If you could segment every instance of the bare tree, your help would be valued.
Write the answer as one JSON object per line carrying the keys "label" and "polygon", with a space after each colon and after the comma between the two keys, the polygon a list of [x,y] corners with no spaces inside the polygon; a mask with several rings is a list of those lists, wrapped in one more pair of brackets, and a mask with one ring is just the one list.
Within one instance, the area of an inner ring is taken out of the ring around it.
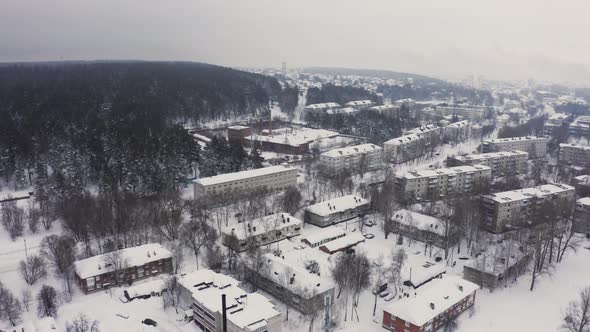
{"label": "bare tree", "polygon": [[173,307],[178,314],[178,308],[180,304],[181,294],[181,289],[178,284],[178,280],[177,280],[176,276],[171,276],[166,282],[166,291],[163,298],[163,308]]}
{"label": "bare tree", "polygon": [[2,210],[1,219],[2,223],[9,234],[12,240],[14,240],[18,237],[22,235],[24,230],[24,210],[16,206],[16,201],[10,201],[2,203]]}
{"label": "bare tree", "polygon": [[206,217],[194,217],[187,223],[183,225],[181,233],[181,241],[186,247],[192,250],[195,256],[197,268],[198,270],[199,254],[202,248],[202,247],[214,242],[218,237],[217,231],[206,222]]}
{"label": "bare tree", "polygon": [[21,275],[28,285],[33,285],[37,281],[47,275],[44,258],[36,255],[32,255],[25,260],[20,261],[19,270]]}
{"label": "bare tree", "polygon": [[41,216],[41,211],[37,208],[30,202],[28,206],[27,219],[28,226],[31,233],[36,233],[38,230],[40,220]]}
{"label": "bare tree", "polygon": [[566,310],[563,315],[563,321],[560,329],[571,332],[586,332],[590,331],[590,287],[586,287],[581,291],[577,300],[570,302]]}
{"label": "bare tree", "polygon": [[551,274],[553,270],[553,266],[548,259],[548,254],[553,240],[549,228],[546,224],[542,224],[535,227],[532,232],[531,238],[533,241],[531,270],[531,280],[530,291],[534,290],[535,283],[539,276],[546,274]]}
{"label": "bare tree", "polygon": [[28,312],[30,308],[30,305],[33,300],[31,290],[28,288],[26,288],[22,290],[21,295],[21,302],[27,311]]}
{"label": "bare tree", "polygon": [[180,269],[184,261],[184,255],[183,246],[179,244],[173,244],[171,249],[170,250],[172,254],[174,263],[174,274],[177,274],[179,269]]}
{"label": "bare tree", "polygon": [[121,250],[115,250],[104,255],[104,265],[105,269],[109,269],[109,270],[113,271],[114,278],[115,280],[115,284],[118,284],[124,282],[125,274],[126,269],[128,268],[128,264],[127,260],[123,255]]}
{"label": "bare tree", "polygon": [[8,320],[12,326],[16,326],[22,314],[22,308],[19,301],[9,290],[2,286],[0,286],[0,316]]}
{"label": "bare tree", "polygon": [[393,231],[393,222],[392,218],[395,212],[398,208],[398,204],[396,202],[396,195],[394,183],[390,178],[386,177],[386,180],[381,189],[376,193],[377,197],[372,197],[372,201],[375,206],[376,210],[383,216],[384,222],[383,227],[386,240],[389,234]]}
{"label": "bare tree", "polygon": [[80,312],[76,317],[71,323],[69,322],[66,323],[66,332],[100,332],[99,323],[97,320],[90,319],[86,314]]}
{"label": "bare tree", "polygon": [[57,313],[58,305],[57,293],[55,289],[51,286],[43,285],[37,296],[39,316],[44,317],[56,317]]}
{"label": "bare tree", "polygon": [[73,263],[76,261],[76,248],[74,239],[68,236],[51,235],[44,238],[41,243],[41,253],[50,263],[54,268],[57,275],[65,280],[69,292],[71,293],[70,281]]}

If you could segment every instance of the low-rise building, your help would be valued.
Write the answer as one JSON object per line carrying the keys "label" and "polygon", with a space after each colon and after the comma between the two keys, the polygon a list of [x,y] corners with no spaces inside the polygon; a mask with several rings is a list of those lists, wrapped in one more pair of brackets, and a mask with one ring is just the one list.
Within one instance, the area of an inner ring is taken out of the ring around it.
{"label": "low-rise building", "polygon": [[329,110],[340,108],[341,108],[341,105],[337,103],[333,102],[329,102],[327,103],[320,103],[307,105],[305,108],[306,111],[315,112],[323,112]]}
{"label": "low-rise building", "polygon": [[527,168],[528,153],[524,151],[503,151],[499,152],[494,152],[478,154],[472,154],[460,156],[448,157],[447,160],[447,166],[451,167],[455,166],[470,165],[484,165],[491,168],[492,176],[500,176],[511,175],[526,174]]}
{"label": "low-rise building", "polygon": [[369,201],[361,197],[354,195],[349,195],[321,202],[307,207],[304,214],[305,222],[313,224],[320,227],[324,227],[353,219],[366,214],[369,207]]}
{"label": "low-rise building", "polygon": [[446,224],[439,219],[419,213],[402,209],[395,212],[392,217],[391,230],[392,232],[411,239],[433,245],[440,248],[448,248],[455,245],[458,241],[460,236],[459,230],[455,227],[452,227],[451,223]]}
{"label": "low-rise building", "polygon": [[314,248],[329,242],[343,237],[346,235],[345,231],[340,228],[333,226],[329,226],[322,229],[315,231],[306,237],[301,240],[302,242],[306,244],[312,248]]}
{"label": "low-rise building", "polygon": [[569,126],[569,127],[568,131],[569,135],[576,137],[590,137],[590,116],[579,116],[574,119],[574,120]]}
{"label": "low-rise building", "polygon": [[590,234],[590,197],[585,197],[577,200],[575,209],[574,218],[574,231],[579,233]]}
{"label": "low-rise building", "polygon": [[486,187],[491,182],[491,167],[480,165],[474,165],[472,166],[463,166],[416,171],[405,173],[397,172],[394,177],[394,184],[400,198],[404,200],[424,200],[428,201],[437,200],[449,196],[460,196],[477,192]]}
{"label": "low-rise building", "polygon": [[383,317],[382,326],[390,331],[399,332],[428,332],[437,330],[462,313],[474,305],[475,302],[476,292],[479,287],[475,284],[459,277],[448,275],[443,275],[439,278],[434,280],[423,286],[416,296],[411,296],[395,302],[383,308]]}
{"label": "low-rise building", "polygon": [[344,251],[355,246],[360,243],[365,242],[365,237],[359,232],[352,232],[354,233],[349,233],[342,237],[326,243],[320,246],[320,250],[324,252],[329,254],[333,254],[339,252]]}
{"label": "low-rise building", "polygon": [[532,219],[539,219],[534,218],[546,199],[560,199],[573,204],[575,195],[574,187],[563,184],[547,184],[535,187],[502,192],[483,196],[482,199],[482,205],[484,213],[483,220],[483,227],[487,230],[494,233],[498,233],[513,229],[524,227],[534,224]]}
{"label": "low-rise building", "polygon": [[436,114],[442,117],[457,116],[467,120],[474,121],[479,121],[483,119],[486,110],[485,106],[466,106],[458,105],[456,106],[436,106],[435,111]]}
{"label": "low-rise building", "polygon": [[233,278],[210,270],[200,269],[179,277],[178,282],[180,290],[180,307],[192,313],[192,319],[194,323],[201,331],[214,332],[223,332],[223,307],[222,296],[225,295],[225,307],[227,327],[228,332],[280,332],[282,322],[281,315],[272,302],[264,296],[258,293],[248,293],[240,288],[240,282]]}
{"label": "low-rise building", "polygon": [[588,146],[569,144],[563,143],[559,145],[559,161],[566,164],[571,165],[583,167],[590,167],[590,147]]}
{"label": "low-rise building", "polygon": [[228,140],[236,140],[242,142],[244,138],[249,136],[252,134],[252,130],[250,127],[246,126],[238,125],[234,125],[236,126],[229,126],[227,130],[227,134]]}
{"label": "low-rise building", "polygon": [[530,259],[530,255],[522,250],[518,243],[509,241],[500,244],[496,243],[487,248],[488,249],[465,263],[463,270],[463,278],[476,284],[482,287],[486,287],[492,290],[504,283],[513,281],[526,271]]}
{"label": "low-rise building", "polygon": [[573,180],[576,192],[576,194],[580,197],[589,197],[590,195],[590,175],[581,175],[580,176],[576,176]]}
{"label": "low-rise building", "polygon": [[275,166],[218,175],[210,177],[201,178],[194,181],[194,199],[235,199],[245,194],[263,190],[272,191],[284,190],[290,186],[295,186],[297,182],[297,169],[292,167],[279,165]]}
{"label": "low-rise building", "polygon": [[239,223],[230,227],[227,227],[222,230],[222,243],[227,246],[238,252],[247,251],[250,245],[261,246],[276,242],[301,234],[302,221],[294,217],[288,213],[277,213],[260,218],[255,220]]}
{"label": "low-rise building", "polygon": [[482,141],[482,153],[505,151],[512,151],[517,150],[529,152],[529,158],[545,158],[547,151],[547,144],[549,139],[545,137],[527,136],[525,137],[516,137],[506,138],[490,139]]}
{"label": "low-rise building", "polygon": [[382,148],[374,144],[362,144],[343,148],[335,149],[325,152],[320,155],[320,163],[325,167],[336,172],[346,169],[351,170],[372,170],[380,168],[382,165]]}
{"label": "low-rise building", "polygon": [[110,253],[98,255],[74,262],[75,279],[82,291],[87,294],[96,291],[123,284],[130,284],[136,281],[158,275],[164,273],[173,273],[172,253],[159,244],[152,243],[129,248],[123,249]]}
{"label": "low-rise building", "polygon": [[375,103],[373,101],[369,100],[357,100],[355,101],[351,101],[345,104],[345,106],[353,108],[359,111],[365,110],[375,105]]}
{"label": "low-rise building", "polygon": [[272,254],[264,254],[262,267],[257,270],[251,270],[249,263],[244,265],[246,280],[253,282],[255,281],[260,288],[274,297],[300,312],[306,315],[311,314],[323,308],[328,303],[333,303],[334,299],[334,285],[332,281],[325,277],[321,277]]}

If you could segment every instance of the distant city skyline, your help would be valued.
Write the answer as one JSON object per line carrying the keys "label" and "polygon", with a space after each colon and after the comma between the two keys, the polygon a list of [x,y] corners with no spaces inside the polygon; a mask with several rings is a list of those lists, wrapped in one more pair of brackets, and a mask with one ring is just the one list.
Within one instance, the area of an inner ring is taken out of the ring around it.
{"label": "distant city skyline", "polygon": [[590,41],[582,35],[590,29],[586,14],[590,9],[590,1],[570,0],[566,4],[541,0],[506,0],[486,1],[452,0],[429,2],[390,0],[353,1],[349,0],[300,1],[290,2],[266,0],[246,1],[180,0],[169,3],[133,0],[121,1],[82,2],[74,0],[57,0],[52,2],[33,0],[29,1],[6,1],[0,4],[0,62],[24,61],[122,59],[197,61],[235,67],[280,67],[283,60],[290,67],[319,66],[380,69],[415,73],[458,80],[472,74],[500,80],[529,79],[575,83],[590,86]]}

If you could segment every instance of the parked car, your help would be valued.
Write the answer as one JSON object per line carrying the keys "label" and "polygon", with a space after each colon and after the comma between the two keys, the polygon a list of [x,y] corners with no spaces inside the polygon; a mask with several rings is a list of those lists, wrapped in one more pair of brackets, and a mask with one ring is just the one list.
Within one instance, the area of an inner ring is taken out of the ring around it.
{"label": "parked car", "polygon": [[395,294],[394,293],[390,293],[390,294],[384,297],[383,299],[386,301],[390,301],[394,299],[395,298]]}
{"label": "parked car", "polygon": [[381,291],[383,292],[379,293],[379,297],[381,298],[385,298],[386,297],[390,294],[388,290],[384,290],[386,291]]}
{"label": "parked car", "polygon": [[375,237],[374,234],[369,233],[366,233],[362,235],[367,239],[373,239]]}
{"label": "parked car", "polygon": [[157,322],[149,318],[147,318],[142,321],[143,324],[156,327],[157,326]]}

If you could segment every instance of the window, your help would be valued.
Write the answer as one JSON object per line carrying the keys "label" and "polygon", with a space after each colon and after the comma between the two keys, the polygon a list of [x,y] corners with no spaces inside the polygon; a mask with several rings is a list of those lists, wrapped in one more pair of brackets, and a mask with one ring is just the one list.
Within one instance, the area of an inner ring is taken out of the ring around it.
{"label": "window", "polygon": [[139,266],[137,270],[138,278],[142,278],[144,275],[144,270],[143,266]]}
{"label": "window", "polygon": [[87,278],[86,281],[87,289],[89,290],[94,289],[95,285],[95,281],[94,277],[89,277],[91,278]]}

